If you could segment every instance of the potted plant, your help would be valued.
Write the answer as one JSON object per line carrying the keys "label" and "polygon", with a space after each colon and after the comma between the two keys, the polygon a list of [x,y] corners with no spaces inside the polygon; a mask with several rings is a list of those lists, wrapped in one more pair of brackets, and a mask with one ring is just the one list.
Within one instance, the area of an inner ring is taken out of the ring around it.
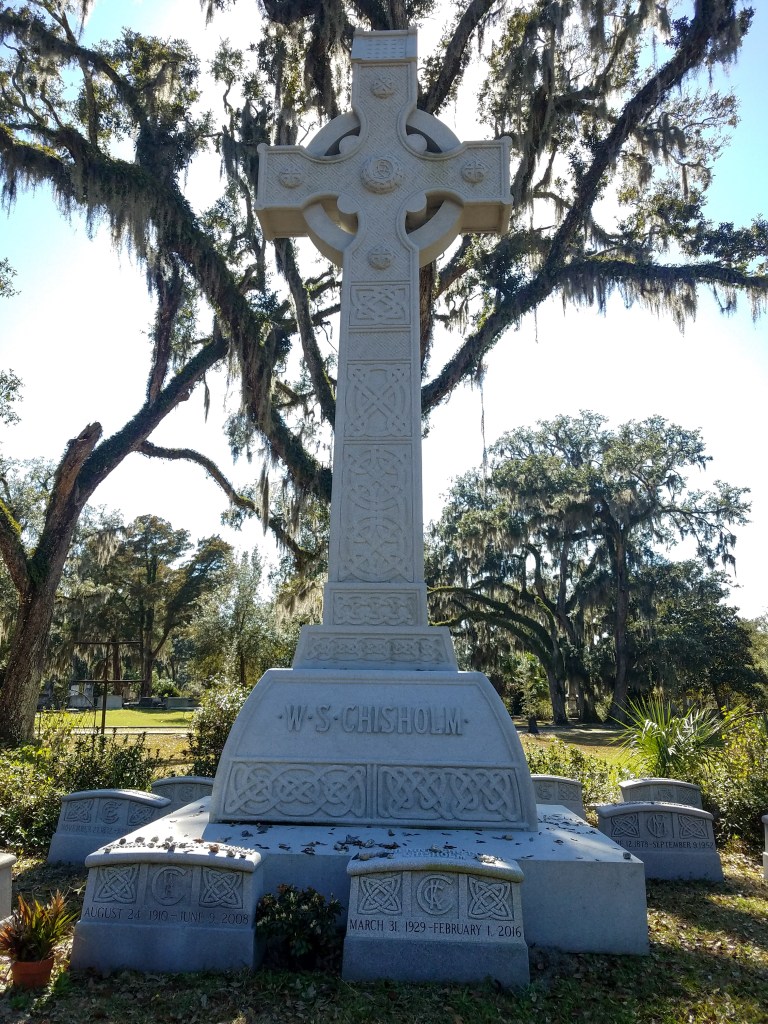
{"label": "potted plant", "polygon": [[53,964],[53,953],[56,946],[64,937],[77,916],[76,912],[70,910],[62,894],[58,890],[45,904],[33,899],[28,902],[20,894],[17,899],[17,905],[8,919],[0,927],[0,951],[10,958],[13,984],[20,988],[44,987],[49,981]]}

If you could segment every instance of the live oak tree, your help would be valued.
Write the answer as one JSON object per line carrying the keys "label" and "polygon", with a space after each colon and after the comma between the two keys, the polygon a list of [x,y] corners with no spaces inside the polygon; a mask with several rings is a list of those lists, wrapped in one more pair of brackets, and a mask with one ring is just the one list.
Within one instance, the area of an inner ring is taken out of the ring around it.
{"label": "live oak tree", "polygon": [[231,560],[228,570],[218,587],[204,599],[184,635],[185,662],[184,669],[193,679],[206,685],[221,681],[242,687],[253,686],[268,668],[290,666],[298,636],[298,624],[281,616],[274,600],[265,598],[262,592],[262,562],[257,550]]}
{"label": "live oak tree", "polygon": [[173,637],[185,630],[198,614],[206,597],[216,591],[229,571],[232,558],[232,547],[217,536],[202,539],[194,546],[187,530],[174,528],[166,521],[151,514],[138,517],[126,526],[113,527],[113,540],[109,545],[95,532],[82,547],[67,600],[66,625],[73,648],[77,650],[77,640],[105,641],[104,646],[91,653],[84,649],[81,654],[113,654],[108,641],[133,641],[119,652],[132,664],[140,680],[140,696],[151,695],[154,666],[170,648]]}
{"label": "live oak tree", "polygon": [[627,702],[630,677],[630,614],[632,598],[641,596],[637,575],[682,540],[688,542],[706,568],[733,565],[735,537],[731,527],[747,522],[746,490],[716,480],[710,490],[695,489],[688,480],[691,471],[704,469],[710,460],[699,432],[686,430],[657,416],[608,429],[605,418],[585,411],[578,417],[562,417],[505,434],[491,449],[487,478],[476,472],[458,483],[435,530],[429,565],[436,612],[455,624],[477,618],[505,628],[542,663],[548,677],[555,721],[563,722],[566,679],[579,696],[582,719],[593,715],[595,671],[589,666],[601,641],[610,636],[610,716],[621,721]]}
{"label": "live oak tree", "polygon": [[709,570],[702,562],[688,560],[674,563],[660,561],[646,565],[633,579],[629,642],[636,681],[643,687],[653,688],[681,706],[695,704],[719,709],[744,703],[764,709],[768,706],[768,666],[760,667],[758,652],[754,650],[752,624],[741,619],[736,609],[724,603],[729,594],[728,578],[723,572]]}
{"label": "live oak tree", "polygon": [[[292,143],[346,108],[352,29],[401,29],[434,12],[445,25],[443,38],[423,62],[418,104],[433,115],[463,94],[466,68],[479,55],[485,66],[475,104],[491,135],[507,133],[512,141],[514,210],[508,234],[497,240],[463,238],[441,262],[421,272],[422,405],[425,416],[480,370],[490,349],[550,296],[602,305],[614,289],[682,321],[693,312],[699,286],[715,289],[725,309],[742,293],[760,310],[768,287],[763,261],[768,233],[763,219],[744,227],[708,222],[705,203],[711,169],[736,110],[733,99],[710,88],[706,73],[734,58],[752,15],[733,0],[691,0],[673,6],[642,0],[473,0],[448,9],[431,0],[265,0],[254,10],[254,35],[241,49],[224,43],[210,72],[221,96],[215,117],[200,111],[201,70],[185,42],[143,38],[128,29],[115,41],[91,46],[80,30],[90,0],[29,0],[0,6],[0,175],[8,204],[21,189],[48,186],[64,212],[107,224],[144,264],[158,306],[145,404],[123,428],[105,440],[97,423],[87,425],[62,457],[42,536],[35,550],[25,549],[13,518],[0,509],[0,549],[19,595],[18,623],[0,697],[0,739],[28,737],[53,597],[77,516],[103,479],[130,453],[197,461],[236,503],[256,510],[285,546],[294,547],[299,510],[308,497],[328,501],[331,482],[328,436],[335,410],[333,319],[339,304],[338,270],[329,266],[302,268],[299,250],[287,241],[265,244],[253,212],[259,142]],[[150,433],[214,365],[226,360],[239,371],[243,402],[228,427],[233,449],[262,451],[265,467],[253,495],[240,495],[202,453],[152,446]],[[198,214],[185,195],[187,169],[211,145],[220,154],[225,177],[207,212]],[[452,353],[438,366],[430,360],[436,325],[455,330]],[[270,510],[268,473],[283,475],[283,510]],[[236,0],[202,0],[206,15],[213,18]],[[197,330],[195,302],[211,312],[209,331]],[[303,361],[297,379],[289,355],[294,347]]]}

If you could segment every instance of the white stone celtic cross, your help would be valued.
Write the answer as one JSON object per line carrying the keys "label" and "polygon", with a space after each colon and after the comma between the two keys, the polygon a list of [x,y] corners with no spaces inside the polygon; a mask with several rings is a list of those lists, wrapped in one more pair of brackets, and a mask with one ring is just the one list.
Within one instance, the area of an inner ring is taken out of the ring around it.
{"label": "white stone celtic cross", "polygon": [[433,261],[462,232],[505,231],[509,216],[509,140],[462,143],[439,120],[417,109],[416,30],[356,34],[353,45],[352,112],[332,120],[307,146],[260,147],[257,211],[266,238],[309,236],[322,253],[343,267],[329,569],[322,626],[304,628],[293,667],[438,669],[456,666],[448,631],[428,627],[423,567],[419,313],[419,267]]}

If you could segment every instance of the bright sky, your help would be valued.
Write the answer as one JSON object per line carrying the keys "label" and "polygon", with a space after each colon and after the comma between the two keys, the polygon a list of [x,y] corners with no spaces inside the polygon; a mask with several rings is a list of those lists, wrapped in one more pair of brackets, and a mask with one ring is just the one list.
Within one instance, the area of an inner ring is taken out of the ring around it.
{"label": "bright sky", "polygon": [[[484,390],[486,440],[490,443],[504,431],[586,408],[607,415],[613,424],[658,414],[687,428],[700,428],[714,462],[691,482],[705,489],[716,479],[751,488],[752,523],[738,531],[737,572],[732,600],[748,618],[768,610],[768,481],[762,449],[768,392],[768,320],[752,322],[746,301],[734,317],[722,317],[709,296],[703,294],[698,315],[682,336],[671,322],[612,300],[606,316],[553,301],[500,341],[490,358]],[[149,353],[147,331],[152,315],[142,273],[126,254],[115,254],[104,231],[90,241],[81,222],[64,222],[44,191],[20,197],[8,218],[0,213],[0,254],[16,268],[18,296],[0,302],[0,368],[11,368],[25,381],[20,425],[5,429],[4,453],[20,458],[59,458],[67,440],[98,419],[106,437],[133,415],[143,401]],[[94,502],[122,510],[126,520],[150,511],[189,531],[194,539],[217,532],[239,547],[274,549],[255,522],[236,534],[219,525],[226,499],[199,469],[179,463],[169,464],[132,455],[95,494]],[[746,223],[759,213],[768,214],[764,183],[768,152],[764,105],[768,90],[768,9],[760,10],[729,82],[740,98],[742,121],[718,167],[708,210],[712,219]],[[196,0],[97,0],[89,28],[91,39],[113,37],[120,24],[161,35],[183,35],[207,58],[224,35],[237,45],[249,39],[256,5],[245,0],[206,30]],[[480,393],[467,386],[432,416],[424,451],[424,519],[437,518],[450,479],[482,461]],[[218,461],[241,487],[259,468],[231,462],[221,429],[226,403],[237,404],[236,384],[230,394],[223,371],[211,380],[213,399],[208,423],[203,422],[202,393],[196,394],[151,437],[157,444],[194,447]],[[463,113],[457,126],[449,113],[441,116],[465,139],[486,137],[487,131]],[[190,178],[194,201],[204,204],[211,168]]]}

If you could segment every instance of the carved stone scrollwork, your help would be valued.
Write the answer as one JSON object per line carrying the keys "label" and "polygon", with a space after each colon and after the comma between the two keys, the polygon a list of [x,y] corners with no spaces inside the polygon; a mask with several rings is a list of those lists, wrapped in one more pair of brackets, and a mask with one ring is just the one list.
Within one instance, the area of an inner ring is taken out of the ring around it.
{"label": "carved stone scrollwork", "polygon": [[90,822],[94,801],[93,799],[77,799],[68,801],[64,817],[64,821],[83,823]]}
{"label": "carved stone scrollwork", "polygon": [[291,819],[311,820],[311,816],[320,813],[337,817],[364,817],[366,810],[366,767],[355,765],[312,766],[261,764],[235,766],[225,809],[228,815],[242,812],[250,816],[272,813],[282,814]]}
{"label": "carved stone scrollwork", "polygon": [[239,872],[202,868],[202,882],[200,896],[200,907],[222,907],[229,910],[240,910],[243,906],[243,875]]}
{"label": "carved stone scrollwork", "polygon": [[682,815],[678,815],[679,829],[679,838],[684,839],[694,838],[699,839],[704,839],[708,838],[707,827],[707,820],[696,816]]}
{"label": "carved stone scrollwork", "polygon": [[410,323],[409,308],[409,289],[407,284],[391,284],[366,283],[352,286],[351,295],[350,326],[406,325]]}
{"label": "carved stone scrollwork", "polygon": [[111,903],[130,904],[135,902],[137,897],[137,886],[139,870],[139,864],[99,868],[92,902],[99,903]]}
{"label": "carved stone scrollwork", "polygon": [[376,366],[352,364],[349,369],[346,406],[348,414],[346,429],[349,438],[377,437],[407,437],[410,433],[410,365]]}
{"label": "carved stone scrollwork", "polygon": [[337,594],[334,599],[334,622],[338,625],[386,625],[390,626],[405,625],[414,622],[417,613],[416,598],[408,594],[379,594],[358,592],[353,595]]}
{"label": "carved stone scrollwork", "polygon": [[637,813],[634,813],[626,815],[616,816],[611,819],[611,837],[623,837],[634,838],[639,837],[640,833],[639,817]]}
{"label": "carved stone scrollwork", "polygon": [[357,911],[363,915],[398,915],[402,913],[402,874],[397,873],[366,876],[360,877],[360,896]]}
{"label": "carved stone scrollwork", "polygon": [[384,818],[393,820],[414,818],[465,821],[514,821],[520,818],[520,808],[514,772],[502,769],[454,768],[437,769],[416,767],[382,766],[379,770],[379,810]]}
{"label": "carved stone scrollwork", "polygon": [[468,909],[469,918],[480,919],[489,919],[499,921],[509,921],[514,920],[514,909],[511,883],[504,881],[488,880],[470,875],[468,878],[470,899]]}

